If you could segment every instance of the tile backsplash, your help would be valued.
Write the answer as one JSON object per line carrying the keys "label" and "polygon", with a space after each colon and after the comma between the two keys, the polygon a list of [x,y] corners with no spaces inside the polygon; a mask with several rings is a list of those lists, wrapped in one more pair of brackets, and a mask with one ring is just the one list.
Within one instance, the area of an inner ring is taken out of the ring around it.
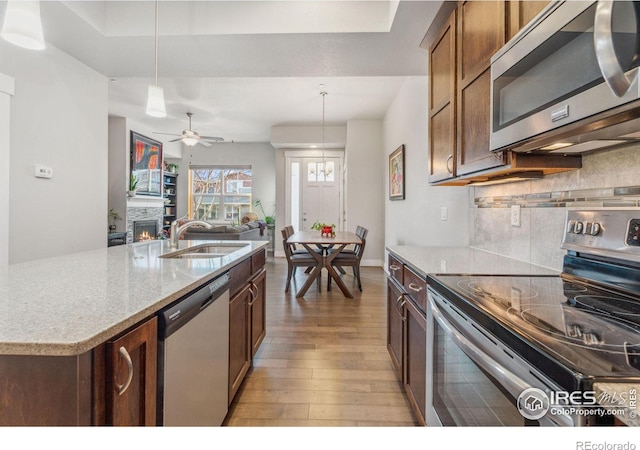
{"label": "tile backsplash", "polygon": [[[470,219],[471,241],[472,246],[555,269],[561,270],[565,251],[560,248],[564,227],[566,208],[613,207],[640,207],[640,146],[633,145],[621,149],[609,150],[583,156],[583,169],[547,176],[543,179],[483,187],[479,186],[473,187]],[[521,205],[521,223],[518,228],[511,225],[510,205]]]}

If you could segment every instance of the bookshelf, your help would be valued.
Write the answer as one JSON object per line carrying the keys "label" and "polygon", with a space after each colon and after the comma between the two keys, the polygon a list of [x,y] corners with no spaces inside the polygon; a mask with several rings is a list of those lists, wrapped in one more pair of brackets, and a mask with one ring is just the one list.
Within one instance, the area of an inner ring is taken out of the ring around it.
{"label": "bookshelf", "polygon": [[163,221],[163,229],[169,231],[170,227],[172,221],[176,220],[177,209],[177,178],[178,174],[173,172],[165,172],[163,174],[163,196],[165,199]]}

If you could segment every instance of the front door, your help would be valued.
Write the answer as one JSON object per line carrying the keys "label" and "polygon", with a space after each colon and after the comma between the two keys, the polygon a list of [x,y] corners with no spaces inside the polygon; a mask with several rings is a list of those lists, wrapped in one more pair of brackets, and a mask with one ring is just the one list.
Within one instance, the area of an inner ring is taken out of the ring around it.
{"label": "front door", "polygon": [[316,221],[330,225],[336,225],[337,229],[341,229],[341,206],[341,178],[339,158],[304,158],[302,166],[301,179],[302,188],[301,193],[301,222],[300,226],[302,230],[309,230]]}
{"label": "front door", "polygon": [[331,225],[335,224],[338,230],[342,230],[344,197],[343,192],[343,152],[334,150],[323,158],[318,152],[291,151],[286,157],[285,221],[293,225],[295,231],[304,230],[309,230],[316,221]]}

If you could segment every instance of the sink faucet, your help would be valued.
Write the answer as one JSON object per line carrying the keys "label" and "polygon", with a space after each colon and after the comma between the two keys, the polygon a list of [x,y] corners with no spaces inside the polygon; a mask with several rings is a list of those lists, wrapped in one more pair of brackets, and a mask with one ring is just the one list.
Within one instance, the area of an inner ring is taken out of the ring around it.
{"label": "sink faucet", "polygon": [[213,225],[207,222],[200,220],[196,220],[187,222],[181,226],[178,226],[178,220],[174,220],[171,224],[170,231],[170,248],[178,248],[178,242],[182,233],[192,226],[203,226],[208,229],[213,228]]}

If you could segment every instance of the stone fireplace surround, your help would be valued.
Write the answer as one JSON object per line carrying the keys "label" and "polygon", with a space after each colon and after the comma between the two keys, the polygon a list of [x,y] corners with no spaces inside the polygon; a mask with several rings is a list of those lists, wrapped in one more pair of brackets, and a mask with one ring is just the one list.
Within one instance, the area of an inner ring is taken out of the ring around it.
{"label": "stone fireplace surround", "polygon": [[157,207],[153,206],[135,206],[131,204],[127,205],[126,219],[127,243],[134,243],[133,232],[133,226],[135,221],[142,221],[153,220],[157,221],[157,230],[162,230],[163,216],[164,209],[161,205]]}

